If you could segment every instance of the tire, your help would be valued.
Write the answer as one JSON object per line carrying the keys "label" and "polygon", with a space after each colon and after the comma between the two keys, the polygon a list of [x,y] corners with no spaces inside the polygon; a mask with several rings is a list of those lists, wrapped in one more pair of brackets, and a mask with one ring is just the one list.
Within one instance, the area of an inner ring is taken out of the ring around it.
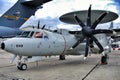
{"label": "tire", "polygon": [[23,63],[23,64],[20,65],[20,69],[24,71],[27,70],[27,65]]}
{"label": "tire", "polygon": [[65,60],[65,55],[59,55],[59,60]]}
{"label": "tire", "polygon": [[101,58],[101,64],[107,64],[107,55],[103,56]]}

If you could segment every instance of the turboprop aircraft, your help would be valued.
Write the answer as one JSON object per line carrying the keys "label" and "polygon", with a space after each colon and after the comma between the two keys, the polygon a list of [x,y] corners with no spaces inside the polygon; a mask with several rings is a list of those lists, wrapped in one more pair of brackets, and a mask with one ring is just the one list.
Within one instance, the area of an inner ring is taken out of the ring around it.
{"label": "turboprop aircraft", "polygon": [[[27,67],[26,63],[27,59],[31,58],[34,56],[48,56],[59,55],[60,60],[65,60],[65,55],[79,55],[83,54],[84,56],[84,60],[88,55],[89,51],[89,47],[94,49],[103,54],[101,58],[101,63],[107,64],[107,57],[108,49],[105,49],[106,46],[108,46],[108,42],[107,38],[105,34],[113,35],[114,31],[113,30],[103,29],[95,29],[98,24],[101,23],[109,22],[114,20],[119,17],[118,16],[116,13],[110,11],[98,10],[91,10],[91,5],[88,10],[72,12],[65,14],[60,17],[60,20],[64,22],[78,24],[82,27],[82,30],[80,31],[69,31],[64,29],[60,30],[50,31],[52,30],[47,30],[45,29],[45,25],[40,29],[39,30],[39,25],[38,23],[38,28],[31,28],[24,30],[24,32],[20,35],[22,36],[12,38],[4,41],[1,44],[1,48],[6,51],[11,53],[15,55],[14,56],[12,59],[12,63],[17,56],[19,57],[18,60],[17,68],[20,70],[26,70],[27,68]],[[87,18],[87,22],[85,21]],[[84,14],[84,18],[83,16]],[[95,44],[96,42],[96,46]],[[85,17],[86,16],[88,17]]]}
{"label": "turboprop aircraft", "polygon": [[45,3],[50,1],[52,0],[18,0],[11,8],[0,17],[0,38],[7,38],[15,36],[21,33],[21,30],[20,32],[19,27],[21,27],[21,25],[25,22],[33,15],[34,15],[36,10],[40,8],[42,8],[43,3]]}

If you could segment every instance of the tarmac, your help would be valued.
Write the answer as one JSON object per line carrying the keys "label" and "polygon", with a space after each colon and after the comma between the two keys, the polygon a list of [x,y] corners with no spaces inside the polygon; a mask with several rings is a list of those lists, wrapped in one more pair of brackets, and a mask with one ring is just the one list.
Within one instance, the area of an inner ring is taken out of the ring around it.
{"label": "tarmac", "polygon": [[9,63],[10,58],[12,55],[2,50],[0,50],[0,80],[120,80],[120,52],[118,51],[113,51],[109,54],[109,58],[108,63],[107,65],[101,65],[100,61],[101,55],[99,54],[90,54],[92,55],[88,57],[87,60],[83,60],[83,57],[81,56],[66,56],[66,60],[59,60],[59,58],[60,57],[56,56],[49,58],[43,58],[43,60],[39,61],[37,65],[36,62],[28,63],[27,62],[28,68],[26,71],[22,71],[18,70],[15,64],[16,64],[16,60],[13,65]]}

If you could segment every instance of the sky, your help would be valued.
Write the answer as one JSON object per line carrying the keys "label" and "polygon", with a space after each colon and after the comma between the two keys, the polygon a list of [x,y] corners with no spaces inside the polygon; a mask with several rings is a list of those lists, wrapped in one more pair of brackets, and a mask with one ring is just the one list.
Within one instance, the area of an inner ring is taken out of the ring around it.
{"label": "sky", "polygon": [[[82,10],[86,10],[88,9],[90,4],[92,4],[92,9],[102,10],[106,10],[111,11],[116,13],[120,16],[120,4],[120,0],[54,0],[52,1],[47,3],[43,5],[43,8],[36,11],[35,16],[32,16],[25,24],[24,23],[22,27],[29,25],[32,25],[37,26],[38,19],[39,21],[40,19],[40,24],[41,26],[45,24],[46,24],[47,27],[56,28],[65,28],[76,29],[80,27],[77,25],[66,24],[60,21],[59,18],[62,15],[69,12],[77,11]],[[17,0],[0,0],[0,15],[1,15],[10,8],[10,7],[14,5]],[[114,28],[120,28],[120,18],[119,16],[119,18],[114,21]],[[107,24],[102,24],[97,27],[100,28],[101,28],[102,25],[102,28],[108,28],[110,24],[111,23],[105,23]]]}

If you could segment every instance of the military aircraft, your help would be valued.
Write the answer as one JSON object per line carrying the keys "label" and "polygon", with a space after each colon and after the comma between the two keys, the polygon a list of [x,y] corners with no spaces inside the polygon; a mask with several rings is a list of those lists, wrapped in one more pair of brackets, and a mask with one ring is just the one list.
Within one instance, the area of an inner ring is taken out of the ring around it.
{"label": "military aircraft", "polygon": [[18,0],[11,8],[0,17],[0,38],[7,38],[15,36],[21,33],[21,31],[19,29],[20,26],[25,22],[33,15],[34,15],[36,10],[40,8],[42,8],[43,3],[45,3],[50,1],[52,0]]}
{"label": "military aircraft", "polygon": [[[69,23],[78,24],[82,27],[82,30],[80,31],[69,31],[64,29],[51,31],[52,30],[46,30],[45,28],[45,24],[40,30],[39,27],[40,27],[38,23],[38,28],[29,28],[25,30],[24,31],[21,35],[22,36],[12,38],[4,41],[1,44],[1,48],[6,51],[11,53],[15,55],[14,56],[12,59],[13,62],[17,56],[19,57],[18,59],[17,68],[20,70],[26,70],[27,68],[27,67],[26,63],[27,59],[31,58],[34,56],[50,56],[59,55],[60,60],[65,60],[65,55],[79,55],[83,54],[85,59],[88,55],[89,51],[89,47],[103,54],[103,55],[101,58],[101,62],[105,64],[107,64],[107,57],[108,49],[105,49],[107,45],[108,46],[107,34],[113,35],[114,31],[113,30],[103,29],[95,29],[98,24],[101,23],[109,22],[114,20],[119,17],[118,16],[116,13],[110,11],[96,10],[91,10],[91,5],[88,10],[72,12],[62,15],[60,18],[61,21]],[[96,46],[95,44],[96,42]]]}

